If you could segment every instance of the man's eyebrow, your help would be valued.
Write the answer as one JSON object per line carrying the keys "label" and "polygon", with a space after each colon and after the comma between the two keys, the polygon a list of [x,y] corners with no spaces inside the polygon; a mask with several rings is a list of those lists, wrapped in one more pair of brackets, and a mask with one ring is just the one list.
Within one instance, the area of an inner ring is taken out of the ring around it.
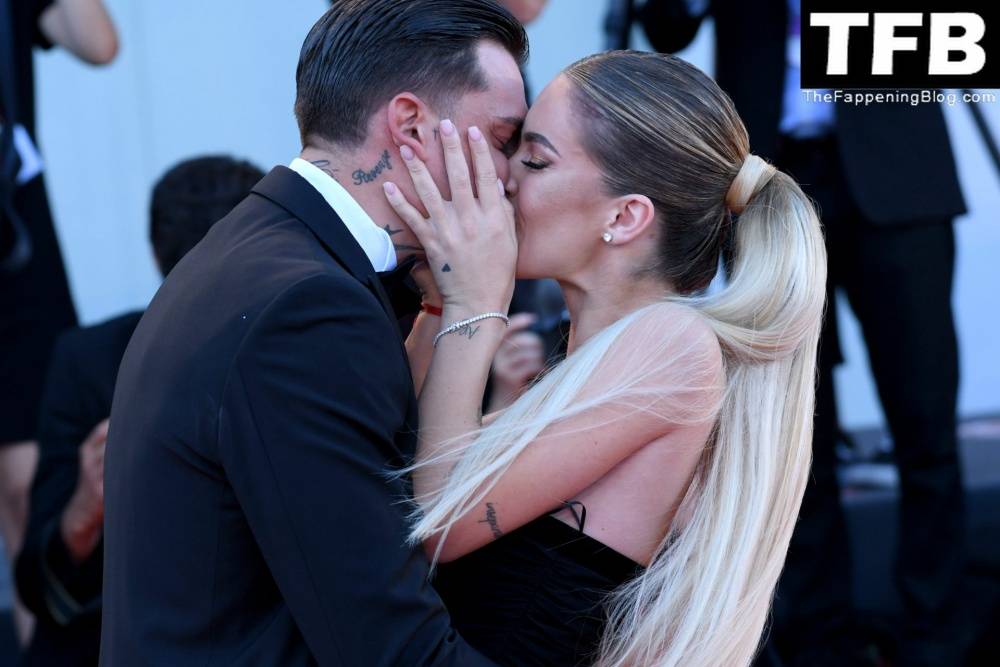
{"label": "man's eyebrow", "polygon": [[540,144],[547,147],[561,157],[560,153],[554,146],[545,136],[535,132],[527,132],[522,137],[524,141]]}
{"label": "man's eyebrow", "polygon": [[519,132],[523,126],[524,121],[524,117],[499,117],[498,121],[499,120],[504,123],[508,124],[512,126]]}

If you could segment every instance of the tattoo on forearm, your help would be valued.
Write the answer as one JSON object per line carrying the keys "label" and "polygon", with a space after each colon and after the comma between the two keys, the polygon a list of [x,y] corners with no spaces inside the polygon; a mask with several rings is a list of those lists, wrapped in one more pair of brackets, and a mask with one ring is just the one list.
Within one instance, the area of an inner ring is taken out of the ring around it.
{"label": "tattoo on forearm", "polygon": [[502,537],[503,533],[499,526],[498,522],[497,513],[493,503],[488,502],[486,505],[486,512],[485,519],[477,521],[480,523],[487,523],[495,539]]}
{"label": "tattoo on forearm", "polygon": [[460,336],[466,336],[470,341],[474,336],[480,329],[478,325],[473,328],[472,325],[465,325],[455,332]]}
{"label": "tattoo on forearm", "polygon": [[392,167],[388,150],[384,150],[380,159],[372,169],[368,171],[362,169],[358,169],[353,172],[352,176],[354,180],[354,185],[361,185],[375,181],[382,172],[387,169],[391,171]]}
{"label": "tattoo on forearm", "polygon": [[339,171],[339,169],[333,168],[329,160],[315,160],[310,162],[319,168],[326,173],[332,178],[337,179],[336,175]]}

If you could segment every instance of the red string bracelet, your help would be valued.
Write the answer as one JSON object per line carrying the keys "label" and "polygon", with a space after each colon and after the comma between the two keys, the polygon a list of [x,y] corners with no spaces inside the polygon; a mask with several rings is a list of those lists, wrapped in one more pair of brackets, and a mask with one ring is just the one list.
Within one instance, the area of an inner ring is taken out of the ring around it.
{"label": "red string bracelet", "polygon": [[435,316],[441,317],[443,313],[442,308],[425,303],[421,303],[421,310]]}

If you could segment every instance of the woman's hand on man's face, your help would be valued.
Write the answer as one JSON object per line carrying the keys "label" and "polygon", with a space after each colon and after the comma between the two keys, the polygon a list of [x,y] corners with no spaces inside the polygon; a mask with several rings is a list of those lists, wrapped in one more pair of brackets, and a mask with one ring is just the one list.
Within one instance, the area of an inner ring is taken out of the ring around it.
{"label": "woman's hand on man's face", "polygon": [[[489,146],[477,127],[469,127],[468,140],[474,166],[474,174],[470,173],[458,129],[448,120],[441,122],[441,134],[452,201],[444,200],[424,163],[405,145],[399,149],[417,193],[429,217],[425,217],[405,199],[396,185],[388,181],[383,188],[390,205],[416,235],[424,249],[444,305],[474,314],[490,311],[506,312],[512,297],[517,248],[513,209],[506,199],[502,182],[497,177]],[[473,177],[478,195],[473,192]]]}

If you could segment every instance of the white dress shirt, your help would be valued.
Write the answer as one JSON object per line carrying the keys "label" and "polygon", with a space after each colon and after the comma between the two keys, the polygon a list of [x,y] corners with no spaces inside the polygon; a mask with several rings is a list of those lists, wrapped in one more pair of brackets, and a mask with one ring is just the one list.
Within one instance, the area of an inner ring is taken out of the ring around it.
{"label": "white dress shirt", "polygon": [[386,230],[378,226],[351,195],[334,179],[312,163],[297,157],[289,164],[289,168],[299,174],[317,190],[340,218],[348,230],[358,243],[376,271],[388,271],[394,269],[397,264],[396,252],[390,236]]}

